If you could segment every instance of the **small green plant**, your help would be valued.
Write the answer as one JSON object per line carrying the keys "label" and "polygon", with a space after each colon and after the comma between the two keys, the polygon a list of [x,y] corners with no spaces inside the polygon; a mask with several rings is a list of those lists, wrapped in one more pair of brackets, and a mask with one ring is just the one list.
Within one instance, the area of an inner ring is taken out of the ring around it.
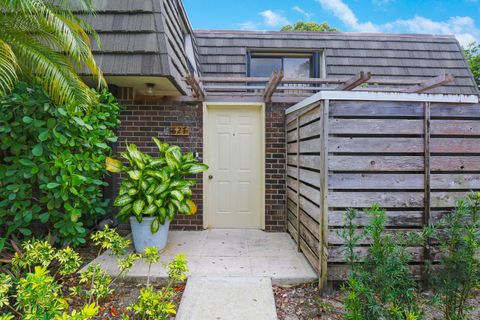
{"label": "small green plant", "polygon": [[179,147],[160,142],[157,138],[153,138],[159,152],[159,157],[153,157],[139,151],[136,145],[132,144],[127,145],[127,151],[120,153],[122,157],[128,161],[129,166],[123,165],[121,161],[111,158],[106,158],[106,167],[108,171],[117,173],[124,172],[126,177],[121,184],[119,193],[114,202],[114,206],[119,207],[118,218],[126,220],[132,215],[141,223],[143,217],[155,217],[151,224],[151,232],[156,233],[161,225],[165,224],[166,219],[172,221],[178,212],[186,214],[195,214],[197,210],[196,204],[191,199],[192,193],[191,188],[196,183],[194,179],[186,179],[185,176],[202,172],[208,169],[207,165],[199,163],[192,153],[182,154]]}
{"label": "small green plant", "polygon": [[[82,320],[91,319],[97,315],[100,302],[112,295],[113,289],[112,284],[132,268],[136,260],[142,258],[149,264],[147,286],[142,289],[137,303],[132,305],[130,309],[132,313],[143,319],[165,319],[175,313],[175,306],[171,299],[174,295],[173,283],[186,280],[187,265],[184,255],[179,255],[167,265],[169,278],[167,285],[156,291],[150,284],[151,265],[160,261],[159,250],[155,247],[147,248],[142,256],[134,253],[127,254],[127,249],[131,244],[130,240],[123,238],[113,229],[107,227],[103,230],[97,232],[90,237],[99,248],[98,255],[104,250],[109,250],[116,257],[120,273],[112,279],[99,264],[91,264],[81,271],[77,272],[82,262],[77,253],[72,248],[54,249],[49,241],[32,239],[23,242],[21,246],[13,245],[16,251],[11,261],[11,268],[5,273],[0,273],[0,310],[6,310],[10,313],[0,314],[0,320],[9,320],[15,318],[33,320]],[[73,310],[69,305],[70,298],[75,298],[84,304],[79,310]],[[67,282],[74,274],[78,279],[78,285],[69,288],[71,282]],[[123,319],[128,319],[128,315],[124,315]]]}
{"label": "small green plant", "polygon": [[472,193],[465,199],[459,200],[455,209],[432,226],[426,229],[427,233],[432,237],[438,240],[441,255],[440,264],[431,277],[436,300],[440,302],[445,319],[452,320],[460,320],[467,319],[467,312],[472,306],[468,305],[468,300],[472,295],[475,289],[480,287],[480,211],[480,193]]}
{"label": "small green plant", "polygon": [[[168,282],[166,286],[157,291],[149,284],[150,272],[150,267],[148,272],[147,286],[141,290],[141,291],[138,301],[130,306],[129,309],[133,311],[135,315],[142,319],[155,320],[164,320],[168,318],[172,315],[176,314],[175,305],[170,301],[174,295],[173,284],[176,282],[180,282],[185,281],[188,270],[187,264],[184,255],[177,255],[168,265]],[[150,264],[159,261],[158,251],[154,247],[149,253],[145,252],[145,258]]]}
{"label": "small green plant", "polygon": [[[413,276],[408,266],[411,256],[406,250],[404,246],[411,242],[420,240],[419,238],[411,239],[394,237],[385,233],[386,211],[376,204],[374,204],[365,212],[372,217],[369,225],[360,234],[353,221],[359,216],[356,210],[348,209],[345,219],[345,229],[339,234],[345,239],[345,254],[347,262],[352,269],[347,282],[341,289],[346,293],[345,302],[346,314],[344,319],[353,320],[386,319],[405,319],[412,320],[421,318],[421,312],[416,301],[417,289]],[[367,238],[371,240],[367,254],[363,257],[358,254],[358,243]]]}

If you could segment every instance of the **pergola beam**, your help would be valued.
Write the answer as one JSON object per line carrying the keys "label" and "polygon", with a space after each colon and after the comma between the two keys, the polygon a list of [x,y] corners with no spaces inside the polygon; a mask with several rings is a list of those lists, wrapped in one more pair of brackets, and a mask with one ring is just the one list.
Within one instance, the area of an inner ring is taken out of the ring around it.
{"label": "pergola beam", "polygon": [[199,99],[203,101],[204,100],[206,95],[201,85],[199,80],[197,79],[193,73],[191,73],[185,77],[187,84],[191,87],[192,91],[193,97]]}
{"label": "pergola beam", "polygon": [[284,76],[284,72],[282,68],[278,74],[276,71],[273,71],[269,81],[268,82],[265,89],[264,96],[263,95],[264,102],[270,102],[272,101],[272,97],[277,88],[282,80]]}
{"label": "pergola beam", "polygon": [[371,77],[371,73],[369,72],[366,73],[362,71],[352,77],[342,84],[335,88],[335,90],[340,91],[350,91],[362,84],[368,81]]}
{"label": "pergola beam", "polygon": [[454,81],[455,77],[451,74],[446,73],[427,80],[420,84],[409,87],[403,90],[402,91],[402,92],[407,93],[421,93],[437,87],[442,86],[451,82]]}

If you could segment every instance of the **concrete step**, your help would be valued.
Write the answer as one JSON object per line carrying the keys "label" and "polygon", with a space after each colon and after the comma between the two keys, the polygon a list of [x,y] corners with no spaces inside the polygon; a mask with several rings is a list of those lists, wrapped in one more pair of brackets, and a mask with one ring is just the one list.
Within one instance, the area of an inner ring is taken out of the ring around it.
{"label": "concrete step", "polygon": [[176,318],[178,320],[243,320],[247,319],[264,320],[276,320],[277,318],[271,279],[266,277],[189,277]]}

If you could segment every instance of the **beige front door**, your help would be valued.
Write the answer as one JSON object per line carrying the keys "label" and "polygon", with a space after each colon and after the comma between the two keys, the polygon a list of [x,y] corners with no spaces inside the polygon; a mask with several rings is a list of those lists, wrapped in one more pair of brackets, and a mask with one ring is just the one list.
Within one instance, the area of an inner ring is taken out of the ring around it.
{"label": "beige front door", "polygon": [[206,161],[210,168],[205,175],[206,227],[229,228],[262,228],[263,216],[263,167],[264,163],[263,154],[262,106],[228,106],[210,105],[206,107],[205,139],[205,149]]}

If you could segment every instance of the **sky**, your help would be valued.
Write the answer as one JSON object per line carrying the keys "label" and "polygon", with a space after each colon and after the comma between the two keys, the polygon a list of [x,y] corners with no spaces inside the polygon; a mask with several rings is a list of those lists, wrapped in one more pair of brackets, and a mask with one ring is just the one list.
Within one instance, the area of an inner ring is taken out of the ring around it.
{"label": "sky", "polygon": [[222,0],[182,0],[194,29],[232,29],[255,30],[278,30],[284,25],[293,23],[299,20],[307,21],[324,22],[345,32],[376,32],[401,33],[454,34],[461,44],[465,46],[474,41],[480,42],[480,0],[373,0]]}

